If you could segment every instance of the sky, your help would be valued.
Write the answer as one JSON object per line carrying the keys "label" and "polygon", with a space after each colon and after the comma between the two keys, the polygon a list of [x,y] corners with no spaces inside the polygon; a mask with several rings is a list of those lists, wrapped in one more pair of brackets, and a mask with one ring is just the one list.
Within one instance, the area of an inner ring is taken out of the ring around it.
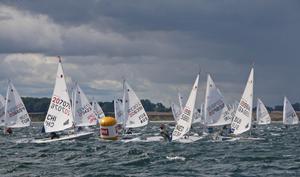
{"label": "sky", "polygon": [[46,0],[40,1],[18,0],[5,0],[0,2],[0,94],[5,95],[7,84],[7,78],[11,79],[22,96],[41,97],[48,97],[52,95],[57,67],[57,55],[62,56],[65,74],[68,78],[68,84],[72,80],[77,81],[88,96],[99,101],[110,101],[122,95],[122,80],[125,78],[141,99],[149,99],[155,102],[161,102],[167,105],[177,101],[177,92],[181,92],[183,96],[187,98],[197,74],[201,69],[198,101],[203,102],[205,91],[207,74],[210,74],[228,103],[239,100],[244,89],[251,67],[254,66],[255,74],[254,97],[260,97],[265,104],[271,106],[282,104],[284,95],[288,97],[291,102],[300,102],[300,81],[299,77],[300,55],[300,2],[291,0],[284,1],[276,0],[225,0],[164,0],[88,0]]}

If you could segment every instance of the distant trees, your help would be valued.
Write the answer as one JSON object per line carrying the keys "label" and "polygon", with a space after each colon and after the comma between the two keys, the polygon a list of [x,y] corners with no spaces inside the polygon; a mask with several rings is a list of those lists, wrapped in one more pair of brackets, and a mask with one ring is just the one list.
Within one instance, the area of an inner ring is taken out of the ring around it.
{"label": "distant trees", "polygon": [[33,112],[47,112],[51,99],[49,98],[37,98],[27,97],[23,97],[22,99],[28,112],[32,113]]}
{"label": "distant trees", "polygon": [[[22,99],[26,107],[27,111],[31,113],[38,112],[47,112],[50,104],[51,99],[49,98],[39,98],[27,97],[23,97]],[[168,112],[172,110],[170,108],[166,108],[162,103],[153,103],[149,100],[147,99],[143,100],[142,98],[141,102],[147,112]],[[112,101],[110,102],[99,102],[99,104],[105,113],[106,112],[114,112],[114,102]]]}
{"label": "distant trees", "polygon": [[[39,98],[27,97],[23,97],[22,99],[26,107],[27,111],[31,113],[36,112],[47,112],[51,99],[49,98]],[[148,99],[142,99],[141,102],[147,112],[171,112],[171,108],[170,107],[166,107],[161,103],[153,103]],[[114,102],[112,101],[110,102],[99,102],[99,104],[102,108],[104,112],[114,112]],[[274,111],[282,111],[284,106],[280,105],[276,105],[274,108],[266,106],[269,112]],[[300,103],[296,103],[291,105],[294,107],[295,111],[300,111]],[[254,107],[252,111],[256,111],[256,107]]]}

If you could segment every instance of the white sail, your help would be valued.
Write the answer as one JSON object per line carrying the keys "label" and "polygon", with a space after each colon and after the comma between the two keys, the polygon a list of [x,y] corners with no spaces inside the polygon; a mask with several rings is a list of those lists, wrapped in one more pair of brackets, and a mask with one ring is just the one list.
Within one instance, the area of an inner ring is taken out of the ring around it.
{"label": "white sail", "polygon": [[99,104],[95,101],[92,102],[92,107],[95,114],[99,122],[103,117],[105,117],[105,115],[102,109]]}
{"label": "white sail", "polygon": [[148,117],[139,99],[133,90],[126,81],[124,81],[125,101],[124,106],[125,104],[125,119],[126,123],[125,124],[125,128],[131,128],[140,127],[144,126],[148,124]]}
{"label": "white sail", "polygon": [[253,93],[254,71],[252,67],[244,92],[240,101],[233,120],[231,125],[231,129],[232,129],[234,134],[237,135],[245,132],[249,130],[250,130],[251,126],[252,113],[253,101]]}
{"label": "white sail", "polygon": [[183,109],[183,98],[180,93],[181,92],[178,92],[179,106],[181,109],[182,111]]}
{"label": "white sail", "polygon": [[204,109],[204,103],[201,104],[200,116],[201,118],[200,123],[204,125],[205,123]]}
{"label": "white sail", "polygon": [[271,122],[271,118],[268,112],[268,111],[262,101],[258,98],[257,101],[257,108],[256,113],[257,123],[261,125],[268,124],[272,123]]}
{"label": "white sail", "polygon": [[5,126],[5,100],[3,96],[1,94],[0,96],[0,126]]}
{"label": "white sail", "polygon": [[54,132],[64,130],[73,126],[73,117],[70,99],[65,79],[65,77],[62,66],[60,58],[59,59],[58,69],[57,71],[56,80],[53,94],[49,108],[44,122],[45,132]]}
{"label": "white sail", "polygon": [[117,121],[117,124],[124,124],[124,113],[122,101],[119,99],[115,99],[114,102],[114,109],[115,117]]}
{"label": "white sail", "polygon": [[74,95],[74,104],[73,102],[74,108],[73,106],[74,114],[74,122],[76,127],[85,126],[89,126],[96,125],[97,121],[97,118],[91,105],[85,94],[77,83],[76,83],[74,91],[73,89]]}
{"label": "white sail", "polygon": [[197,94],[199,78],[199,76],[198,74],[194,84],[188,99],[186,104],[184,108],[176,125],[172,134],[172,140],[176,140],[179,139],[185,135],[189,130],[191,126],[194,110]]}
{"label": "white sail", "polygon": [[6,127],[17,128],[30,126],[31,121],[25,106],[18,92],[15,88],[11,81],[8,81],[8,86],[5,106],[5,125]]}
{"label": "white sail", "polygon": [[201,110],[196,108],[194,108],[193,119],[192,124],[199,123],[201,123],[202,118],[201,115]]}
{"label": "white sail", "polygon": [[180,106],[176,105],[178,104],[172,103],[171,102],[171,107],[172,113],[175,121],[176,123],[179,119],[181,112],[182,112]]}
{"label": "white sail", "polygon": [[283,124],[287,125],[291,125],[298,124],[299,120],[297,115],[294,109],[289,101],[286,97],[284,97],[284,101],[283,114]]}
{"label": "white sail", "polygon": [[206,91],[204,112],[206,121],[206,126],[219,126],[224,125],[231,124],[231,117],[227,115],[229,115],[229,111],[226,104],[225,105],[224,99],[221,93],[217,87],[216,88],[215,84],[210,76],[211,75],[208,75],[207,80],[207,84]]}

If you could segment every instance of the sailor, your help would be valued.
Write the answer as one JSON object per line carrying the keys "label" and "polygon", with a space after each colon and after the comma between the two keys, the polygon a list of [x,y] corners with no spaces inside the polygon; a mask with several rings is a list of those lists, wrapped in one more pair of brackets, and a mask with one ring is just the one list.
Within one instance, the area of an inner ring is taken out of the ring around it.
{"label": "sailor", "polygon": [[224,125],[220,133],[221,136],[228,136],[228,132],[229,133],[226,125]]}
{"label": "sailor", "polygon": [[213,133],[213,127],[208,127],[207,131],[208,129],[208,133]]}
{"label": "sailor", "polygon": [[12,134],[13,133],[12,128],[8,127],[9,128],[6,128],[4,133],[7,134]]}
{"label": "sailor", "polygon": [[83,130],[83,127],[78,127],[77,130],[77,132],[79,132]]}
{"label": "sailor", "polygon": [[132,129],[133,128],[128,128],[125,133],[126,134],[133,134]]}
{"label": "sailor", "polygon": [[51,132],[50,134],[50,138],[53,139],[58,139],[59,137],[59,135],[54,132]]}
{"label": "sailor", "polygon": [[160,134],[164,139],[165,141],[169,141],[169,143],[172,139],[167,130],[165,125],[163,124],[161,124],[160,127]]}
{"label": "sailor", "polygon": [[41,132],[41,133],[45,133],[45,127],[43,125]]}

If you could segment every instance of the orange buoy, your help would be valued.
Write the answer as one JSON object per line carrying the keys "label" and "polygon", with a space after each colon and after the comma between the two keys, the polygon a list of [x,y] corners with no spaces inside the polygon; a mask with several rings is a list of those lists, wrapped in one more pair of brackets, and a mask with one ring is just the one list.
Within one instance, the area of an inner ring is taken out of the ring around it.
{"label": "orange buoy", "polygon": [[102,139],[109,140],[117,140],[118,138],[116,128],[117,120],[116,122],[115,118],[111,117],[105,117],[100,120],[100,135]]}

